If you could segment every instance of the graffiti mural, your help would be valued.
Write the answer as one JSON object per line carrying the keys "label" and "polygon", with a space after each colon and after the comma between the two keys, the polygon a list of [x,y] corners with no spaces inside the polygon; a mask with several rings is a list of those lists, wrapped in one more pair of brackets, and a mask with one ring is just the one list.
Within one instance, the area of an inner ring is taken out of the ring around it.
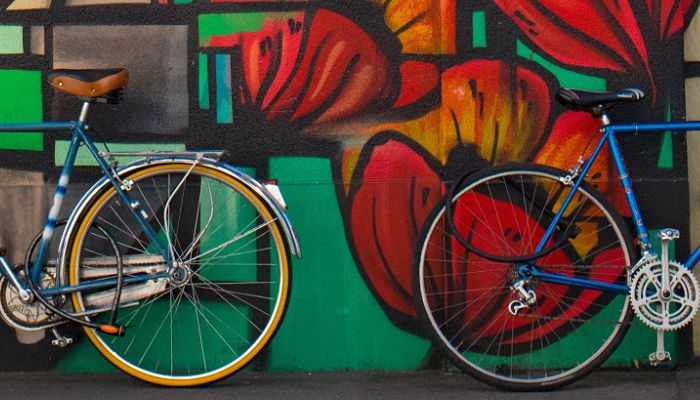
{"label": "graffiti mural", "polygon": [[[0,121],[13,122],[73,118],[79,105],[74,99],[51,91],[45,83],[48,72],[56,68],[129,67],[131,79],[123,104],[95,109],[90,122],[110,148],[151,149],[226,148],[232,163],[261,178],[278,178],[290,206],[290,215],[302,244],[303,260],[295,260],[291,304],[284,325],[256,369],[412,369],[434,364],[434,355],[418,324],[411,284],[411,260],[421,226],[450,183],[463,174],[490,165],[531,161],[569,169],[599,127],[589,114],[564,110],[553,98],[559,86],[596,90],[639,86],[648,96],[634,114],[623,106],[613,110],[612,118],[644,120],[680,119],[684,117],[682,34],[698,6],[697,0],[636,1],[474,0],[199,1],[185,0],[0,0]],[[35,132],[0,135],[0,199],[6,212],[0,219],[0,245],[10,248],[10,259],[21,260],[27,245],[42,224],[67,146],[66,137]],[[653,136],[620,138],[649,226],[659,229],[661,221],[687,231],[687,176],[685,138],[671,133]],[[14,330],[0,326],[0,370],[27,369],[94,370],[101,360],[83,340],[66,350],[52,350],[46,340],[17,350]],[[628,217],[608,156],[601,155],[593,169],[594,184]],[[612,359],[621,365],[645,356],[655,333],[633,330],[627,344]],[[79,158],[75,192],[66,197],[74,203],[97,173],[87,158]],[[651,206],[660,192],[678,213],[670,218]],[[688,240],[678,242],[676,252],[687,252]],[[29,362],[18,351],[34,352]]]}

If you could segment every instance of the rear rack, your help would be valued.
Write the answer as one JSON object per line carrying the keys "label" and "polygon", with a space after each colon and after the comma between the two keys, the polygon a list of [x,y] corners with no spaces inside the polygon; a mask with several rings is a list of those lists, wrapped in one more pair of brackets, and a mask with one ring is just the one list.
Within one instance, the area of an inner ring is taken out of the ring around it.
{"label": "rear rack", "polygon": [[205,157],[217,159],[221,158],[226,152],[222,150],[205,150],[201,151],[152,151],[130,152],[111,152],[101,151],[97,153],[101,157],[189,157],[200,158]]}

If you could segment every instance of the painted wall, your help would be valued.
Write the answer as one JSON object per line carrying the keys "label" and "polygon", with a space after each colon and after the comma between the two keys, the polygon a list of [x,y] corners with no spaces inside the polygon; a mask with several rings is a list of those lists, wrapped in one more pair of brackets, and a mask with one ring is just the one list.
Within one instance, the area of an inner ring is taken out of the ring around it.
{"label": "painted wall", "polygon": [[[292,296],[285,323],[255,368],[277,370],[364,369],[414,369],[441,363],[418,328],[410,284],[411,255],[422,221],[458,171],[514,161],[532,161],[569,168],[597,127],[587,114],[566,111],[552,99],[558,86],[598,90],[640,86],[648,97],[635,108],[619,106],[611,117],[622,120],[658,120],[684,117],[682,35],[698,4],[695,0],[542,1],[522,0],[368,0],[308,1],[168,0],[0,0],[0,121],[34,121],[74,117],[79,102],[49,89],[44,81],[50,69],[129,66],[132,77],[123,104],[93,112],[91,123],[112,148],[173,149],[204,147],[229,149],[232,162],[261,177],[277,177],[286,197],[305,258],[294,261]],[[66,148],[66,136],[39,133],[5,134],[0,137],[0,245],[10,248],[10,259],[20,261],[32,236],[40,229]],[[688,194],[685,136],[667,133],[620,138],[649,228],[673,226],[687,232]],[[64,350],[53,349],[46,340],[27,346],[16,343],[14,330],[1,326],[0,331],[0,370],[108,370],[112,368],[83,340]],[[654,351],[655,332],[636,325],[609,365],[631,365]],[[609,183],[615,178],[605,155],[595,167],[597,182],[624,215],[619,189]],[[97,172],[86,157],[73,180],[78,187],[67,196],[74,202]],[[683,330],[675,337],[674,360],[688,353],[689,334]],[[688,250],[687,235],[675,246],[680,259]],[[79,338],[80,330],[68,329]]]}

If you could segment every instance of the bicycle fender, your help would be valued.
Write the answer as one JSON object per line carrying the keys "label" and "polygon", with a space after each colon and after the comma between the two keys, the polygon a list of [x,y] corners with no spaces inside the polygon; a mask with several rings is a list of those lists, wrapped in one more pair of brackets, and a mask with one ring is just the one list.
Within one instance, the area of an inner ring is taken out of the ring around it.
{"label": "bicycle fender", "polygon": [[[205,158],[198,161],[202,165],[232,176],[236,178],[264,202],[274,216],[279,222],[291,253],[300,258],[301,254],[299,243],[290,221],[283,209],[283,200],[277,200],[275,195],[263,184],[233,166]],[[78,218],[91,203],[94,198],[101,193],[103,189],[111,185],[111,181],[104,175],[90,187],[81,198],[73,209],[68,219],[62,236],[59,243],[58,252],[59,265],[64,266],[66,262],[68,240],[72,235],[78,224]],[[176,162],[191,163],[195,161],[196,152],[193,152],[193,157],[170,157],[166,155],[162,157],[141,159],[125,165],[117,170],[118,176],[123,176],[144,168],[156,165]]]}
{"label": "bicycle fender", "polygon": [[208,163],[205,165],[215,168],[224,170],[236,176],[262,199],[263,199],[280,222],[291,252],[296,256],[300,258],[301,254],[299,243],[290,221],[286,214],[283,210],[287,208],[281,193],[276,185],[270,184],[263,184],[231,165],[219,163]]}

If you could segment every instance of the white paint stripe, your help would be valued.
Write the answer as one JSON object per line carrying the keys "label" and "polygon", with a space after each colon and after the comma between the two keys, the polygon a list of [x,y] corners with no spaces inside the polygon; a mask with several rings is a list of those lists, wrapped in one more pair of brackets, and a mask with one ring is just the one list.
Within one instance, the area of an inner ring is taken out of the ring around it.
{"label": "white paint stripe", "polygon": [[56,193],[54,197],[53,204],[49,214],[49,219],[57,220],[64,194],[60,193]]}
{"label": "white paint stripe", "polygon": [[[49,219],[57,220],[61,205],[64,197],[64,193],[58,192],[56,192],[53,201],[53,205],[50,211],[49,215]],[[65,192],[67,186],[69,182],[69,174],[62,174],[59,180],[58,185],[59,189],[63,192]]]}
{"label": "white paint stripe", "polygon": [[45,227],[45,228],[42,234],[42,240],[44,240],[45,241],[50,239],[52,235],[54,230],[53,228]]}
{"label": "white paint stripe", "polygon": [[58,185],[60,186],[67,187],[67,186],[69,182],[69,175],[67,174],[62,174],[59,180]]}

